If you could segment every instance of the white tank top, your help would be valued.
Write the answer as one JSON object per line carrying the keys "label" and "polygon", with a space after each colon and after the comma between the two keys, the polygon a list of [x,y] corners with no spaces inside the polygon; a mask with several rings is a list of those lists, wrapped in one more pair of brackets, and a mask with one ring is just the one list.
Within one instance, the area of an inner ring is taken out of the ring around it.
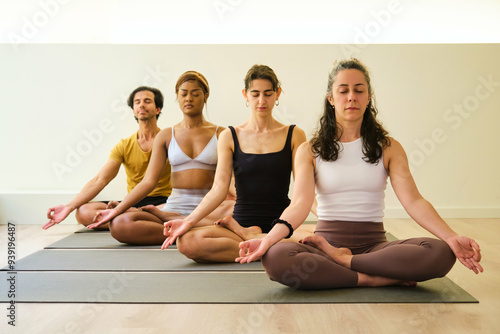
{"label": "white tank top", "polygon": [[318,204],[317,211],[319,220],[359,221],[368,222],[382,222],[384,213],[384,201],[387,182],[387,174],[383,162],[383,157],[376,165],[363,161],[362,139],[360,138],[352,142],[341,144],[341,149],[338,160],[331,162],[323,161],[320,157],[316,157],[316,166],[315,175],[317,199]]}

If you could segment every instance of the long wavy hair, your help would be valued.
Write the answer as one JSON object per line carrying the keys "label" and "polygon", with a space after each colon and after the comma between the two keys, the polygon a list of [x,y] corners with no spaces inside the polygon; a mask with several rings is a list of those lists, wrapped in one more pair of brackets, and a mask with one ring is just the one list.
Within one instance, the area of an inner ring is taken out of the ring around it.
{"label": "long wavy hair", "polygon": [[390,145],[388,134],[376,117],[378,113],[374,100],[369,74],[367,69],[357,58],[352,58],[335,62],[333,68],[329,74],[327,90],[324,103],[324,112],[319,122],[319,126],[311,141],[312,150],[315,155],[320,157],[325,161],[336,161],[342,148],[340,141],[343,131],[341,125],[337,123],[334,108],[328,100],[328,96],[330,96],[332,91],[332,87],[338,73],[343,70],[350,69],[355,69],[362,72],[366,80],[368,87],[368,92],[371,98],[364,114],[361,129],[364,159],[367,163],[377,164],[382,156],[383,149]]}

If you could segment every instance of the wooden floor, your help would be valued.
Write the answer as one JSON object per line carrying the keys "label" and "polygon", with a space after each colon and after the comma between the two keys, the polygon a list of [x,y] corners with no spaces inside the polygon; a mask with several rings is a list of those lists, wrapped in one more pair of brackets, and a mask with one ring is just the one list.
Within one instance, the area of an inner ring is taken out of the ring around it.
{"label": "wooden floor", "polygon": [[[6,304],[1,304],[0,333],[290,333],[472,333],[500,333],[500,246],[498,240],[500,236],[500,219],[446,219],[458,233],[473,237],[482,248],[484,273],[477,276],[457,262],[448,277],[479,300],[480,304],[309,304],[287,305],[196,305],[182,304],[176,305],[160,304],[17,304],[16,327],[8,326]],[[30,254],[62,238],[81,227],[64,224],[45,231],[41,230],[41,225],[17,225],[16,246],[18,259]],[[399,238],[429,235],[409,219],[386,219],[386,229]],[[7,225],[0,225],[0,265],[5,267],[7,260]],[[175,289],[175,287],[159,286],[155,289]]]}

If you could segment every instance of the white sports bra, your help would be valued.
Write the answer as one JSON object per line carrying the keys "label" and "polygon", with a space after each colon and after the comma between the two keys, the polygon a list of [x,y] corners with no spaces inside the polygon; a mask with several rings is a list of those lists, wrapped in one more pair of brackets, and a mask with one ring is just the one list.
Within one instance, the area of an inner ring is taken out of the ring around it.
{"label": "white sports bra", "polygon": [[215,133],[200,154],[193,159],[183,152],[181,148],[178,144],[174,136],[174,127],[172,127],[172,137],[169,144],[168,151],[168,157],[171,167],[171,171],[174,172],[191,169],[196,169],[215,170],[217,162],[217,134],[218,126],[216,129]]}

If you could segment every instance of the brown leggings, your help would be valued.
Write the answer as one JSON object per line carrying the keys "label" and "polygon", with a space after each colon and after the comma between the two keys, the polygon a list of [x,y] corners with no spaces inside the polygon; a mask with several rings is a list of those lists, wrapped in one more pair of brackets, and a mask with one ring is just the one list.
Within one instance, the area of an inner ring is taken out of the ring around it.
{"label": "brown leggings", "polygon": [[358,272],[381,277],[412,281],[422,281],[445,276],[452,268],[456,259],[452,251],[444,241],[432,238],[414,238],[405,240],[387,241],[384,228],[382,223],[366,222],[320,221],[319,220],[315,233],[322,236],[332,245],[336,247],[348,247],[354,255],[351,262],[351,269],[346,268],[333,261],[328,255],[316,248],[307,245],[290,242],[281,242],[271,247],[262,259],[263,265],[270,279],[297,289],[318,289],[352,287],[357,286],[358,278]]}

